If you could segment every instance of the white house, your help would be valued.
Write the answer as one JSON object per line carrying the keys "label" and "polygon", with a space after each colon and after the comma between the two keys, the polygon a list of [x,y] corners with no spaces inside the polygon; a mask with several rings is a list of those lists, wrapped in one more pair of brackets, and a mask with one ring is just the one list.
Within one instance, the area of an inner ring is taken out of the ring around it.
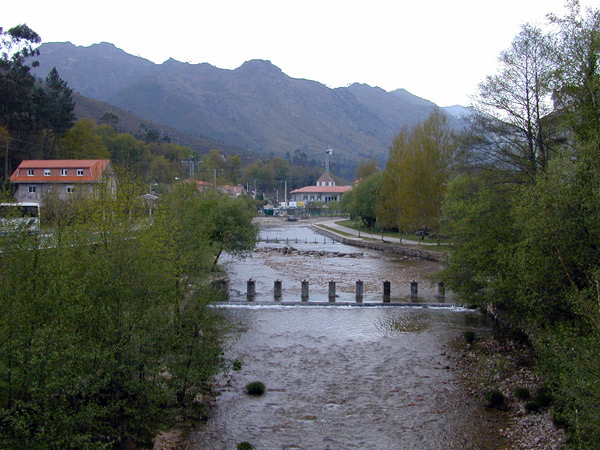
{"label": "white house", "polygon": [[339,201],[342,195],[346,192],[350,191],[353,188],[349,186],[336,186],[334,180],[327,171],[317,180],[317,181],[315,186],[308,186],[297,189],[290,192],[291,201],[298,202],[302,202],[306,205],[316,201],[326,203]]}

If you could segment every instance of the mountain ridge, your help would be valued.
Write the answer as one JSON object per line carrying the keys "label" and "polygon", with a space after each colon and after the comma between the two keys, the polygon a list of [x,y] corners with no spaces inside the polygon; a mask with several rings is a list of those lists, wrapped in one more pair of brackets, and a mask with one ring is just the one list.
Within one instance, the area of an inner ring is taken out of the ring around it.
{"label": "mountain ridge", "polygon": [[381,161],[385,160],[391,140],[402,127],[411,126],[425,119],[436,106],[433,102],[420,98],[403,89],[388,92],[380,88],[357,83],[344,88],[330,88],[316,81],[290,77],[270,61],[257,59],[247,61],[235,69],[220,69],[208,63],[190,64],[170,58],[160,64],[129,54],[106,41],[85,48],[68,43],[45,43],[40,46],[39,67],[33,71],[42,78],[54,66],[71,88],[85,96],[111,104],[149,120],[195,135],[199,135],[263,154],[282,156],[295,150],[312,151],[333,147],[336,157],[355,162],[374,156]]}

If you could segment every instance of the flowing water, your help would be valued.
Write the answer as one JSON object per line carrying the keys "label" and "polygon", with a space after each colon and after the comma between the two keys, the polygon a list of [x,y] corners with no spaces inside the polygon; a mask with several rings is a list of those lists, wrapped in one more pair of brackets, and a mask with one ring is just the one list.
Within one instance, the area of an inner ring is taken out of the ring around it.
{"label": "flowing water", "polygon": [[[319,236],[319,250],[331,245],[331,252],[364,253],[358,258],[285,255],[269,251],[259,251],[245,261],[230,260],[232,300],[245,298],[245,281],[250,276],[256,279],[260,298],[272,300],[272,282],[277,277],[290,286],[284,293],[283,305],[249,306],[244,302],[221,309],[235,326],[226,356],[242,360],[242,370],[231,372],[221,379],[215,410],[211,418],[191,435],[187,446],[191,449],[235,449],[239,442],[251,442],[255,449],[484,449],[501,448],[487,430],[491,427],[489,413],[464,394],[464,387],[448,364],[449,341],[468,329],[484,335],[488,330],[477,313],[456,308],[313,306],[285,306],[286,300],[299,300],[294,284],[304,278],[311,280],[311,299],[322,301],[327,292],[320,284],[323,280],[336,279],[343,288],[341,295],[352,298],[355,277],[365,280],[365,301],[367,281],[373,292],[369,294],[376,301],[380,279],[389,279],[396,286],[396,298],[404,298],[401,283],[411,279],[424,281],[423,274],[433,274],[438,268],[434,263],[403,260],[330,243],[323,244]],[[316,248],[312,232],[306,227],[289,226],[263,230],[263,235],[278,233],[306,234],[305,249]],[[244,386],[254,380],[266,384],[266,393],[259,398],[245,395]],[[421,296],[425,301],[431,292],[425,291]]]}

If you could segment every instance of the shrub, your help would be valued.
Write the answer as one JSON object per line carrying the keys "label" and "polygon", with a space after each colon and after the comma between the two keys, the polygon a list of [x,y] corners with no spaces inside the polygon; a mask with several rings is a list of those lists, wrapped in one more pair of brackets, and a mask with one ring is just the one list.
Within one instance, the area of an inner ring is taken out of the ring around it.
{"label": "shrub", "polygon": [[537,401],[533,400],[529,402],[528,401],[525,405],[525,408],[527,412],[536,412],[540,410],[541,408],[541,406]]}
{"label": "shrub", "polygon": [[235,371],[240,371],[242,368],[243,363],[242,362],[240,359],[234,359],[232,362],[232,369]]}
{"label": "shrub", "polygon": [[237,446],[237,450],[252,450],[254,449],[253,445],[248,442],[245,441],[240,443]]}
{"label": "shrub", "polygon": [[505,406],[506,400],[504,395],[501,391],[497,390],[493,390],[486,393],[487,406],[491,408],[495,408],[499,409]]}
{"label": "shrub", "polygon": [[523,400],[527,400],[531,398],[530,390],[527,388],[521,387],[517,387],[514,392],[515,395],[518,399]]}
{"label": "shrub", "polygon": [[533,400],[539,403],[541,407],[549,407],[553,400],[550,390],[547,386],[543,386],[541,387],[540,387],[535,396]]}
{"label": "shrub", "polygon": [[550,390],[547,386],[541,386],[538,390],[532,400],[533,401],[526,403],[525,407],[528,412],[536,412],[543,408],[550,406],[553,401]]}
{"label": "shrub", "polygon": [[254,396],[260,396],[264,394],[265,390],[265,385],[261,382],[251,382],[246,385],[246,390],[247,394]]}
{"label": "shrub", "polygon": [[476,337],[475,333],[472,331],[465,331],[463,334],[463,336],[466,342],[469,343],[473,343]]}

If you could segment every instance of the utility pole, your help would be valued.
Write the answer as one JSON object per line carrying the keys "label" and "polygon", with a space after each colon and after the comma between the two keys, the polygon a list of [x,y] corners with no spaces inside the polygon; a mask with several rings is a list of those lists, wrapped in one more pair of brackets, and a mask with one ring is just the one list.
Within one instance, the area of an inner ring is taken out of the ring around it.
{"label": "utility pole", "polygon": [[195,166],[200,163],[201,163],[201,160],[193,160],[193,156],[189,155],[189,160],[182,160],[181,163],[184,164],[189,164],[189,179],[193,181],[195,176]]}
{"label": "utility pole", "polygon": [[284,180],[284,201],[287,208],[287,180]]}

